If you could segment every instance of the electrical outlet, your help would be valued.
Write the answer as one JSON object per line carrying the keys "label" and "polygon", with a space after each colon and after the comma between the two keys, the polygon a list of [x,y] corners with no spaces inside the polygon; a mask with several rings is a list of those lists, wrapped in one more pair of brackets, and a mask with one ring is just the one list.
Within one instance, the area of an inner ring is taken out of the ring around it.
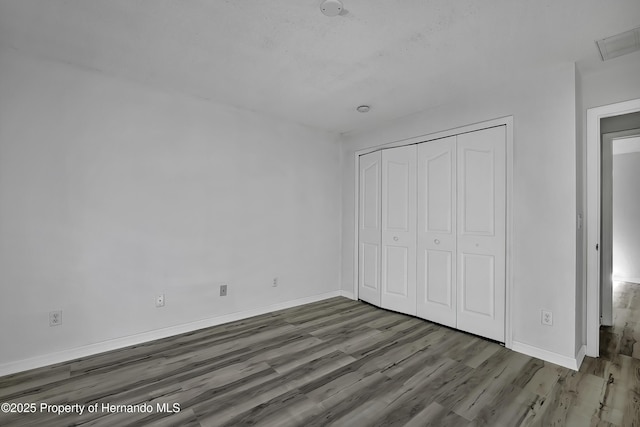
{"label": "electrical outlet", "polygon": [[49,326],[57,326],[61,324],[62,322],[62,310],[58,310],[54,311],[49,312]]}
{"label": "electrical outlet", "polygon": [[220,286],[220,296],[227,296],[227,285],[225,284],[221,285]]}
{"label": "electrical outlet", "polygon": [[275,287],[279,286],[278,285],[278,279],[279,278],[275,277],[272,282],[272,286]]}
{"label": "electrical outlet", "polygon": [[551,311],[542,310],[541,315],[541,322],[543,325],[552,326],[553,324],[553,315]]}
{"label": "electrical outlet", "polygon": [[164,307],[165,305],[165,295],[163,294],[158,294],[156,297],[155,304],[157,308]]}

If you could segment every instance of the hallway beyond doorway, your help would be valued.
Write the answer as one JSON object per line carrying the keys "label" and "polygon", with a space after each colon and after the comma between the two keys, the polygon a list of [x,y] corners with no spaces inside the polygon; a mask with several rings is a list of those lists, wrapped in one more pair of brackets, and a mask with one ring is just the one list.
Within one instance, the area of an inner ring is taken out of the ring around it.
{"label": "hallway beyond doorway", "polygon": [[613,301],[613,326],[601,327],[600,332],[600,359],[612,361],[618,355],[622,355],[640,359],[640,284],[625,282],[614,282]]}

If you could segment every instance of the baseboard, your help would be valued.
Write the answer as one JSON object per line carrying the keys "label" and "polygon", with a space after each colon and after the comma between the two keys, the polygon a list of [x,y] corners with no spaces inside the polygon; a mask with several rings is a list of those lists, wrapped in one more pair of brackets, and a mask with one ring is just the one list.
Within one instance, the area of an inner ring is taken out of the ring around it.
{"label": "baseboard", "polygon": [[515,341],[513,341],[511,349],[514,351],[552,363],[577,371],[579,368],[585,355],[586,350],[586,346],[582,346],[575,358],[573,358],[526,344]]}
{"label": "baseboard", "polygon": [[640,278],[638,277],[628,277],[614,276],[613,279],[615,281],[632,283],[636,284],[640,284]]}
{"label": "baseboard", "polygon": [[354,293],[352,292],[347,291],[343,290],[340,290],[340,295],[346,298],[348,298],[352,300],[354,300],[356,299]]}
{"label": "baseboard", "polygon": [[215,317],[124,337],[43,355],[18,361],[0,364],[0,377],[36,368],[47,366],[122,348],[197,330],[272,312],[319,301],[343,295],[343,291],[338,290],[316,295],[297,299],[262,307]]}

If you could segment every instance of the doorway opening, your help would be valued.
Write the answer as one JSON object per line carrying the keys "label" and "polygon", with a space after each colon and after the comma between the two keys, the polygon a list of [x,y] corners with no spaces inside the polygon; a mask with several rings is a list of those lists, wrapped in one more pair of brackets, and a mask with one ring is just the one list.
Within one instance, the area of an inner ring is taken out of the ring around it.
{"label": "doorway opening", "polygon": [[[602,239],[601,302],[600,357],[609,360],[617,354],[633,357],[636,336],[640,330],[640,259],[640,193],[638,186],[640,180],[640,112],[603,119],[601,123],[602,133]],[[639,126],[634,129],[612,132],[606,132],[611,128],[617,129],[631,126]],[[636,357],[640,357],[640,349],[635,349]]]}
{"label": "doorway opening", "polygon": [[[614,294],[613,285],[613,210],[614,158],[613,147],[628,145],[628,139],[640,133],[632,129],[640,129],[640,99],[611,105],[589,109],[587,113],[587,180],[586,184],[587,194],[587,254],[586,258],[587,270],[586,274],[587,284],[587,344],[586,355],[593,357],[599,357],[601,348],[607,349],[615,341],[617,330],[610,329],[611,335],[605,335],[606,329],[601,332],[601,325],[611,328],[614,324],[614,305],[621,305],[627,300],[628,292],[623,292],[625,288],[620,288],[620,292]],[[607,341],[600,345],[601,337]]]}

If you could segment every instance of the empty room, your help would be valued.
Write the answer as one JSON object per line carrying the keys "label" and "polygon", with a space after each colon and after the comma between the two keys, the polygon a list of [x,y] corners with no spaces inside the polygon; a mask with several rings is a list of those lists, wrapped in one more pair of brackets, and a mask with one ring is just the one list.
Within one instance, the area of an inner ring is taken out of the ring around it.
{"label": "empty room", "polygon": [[640,4],[637,0],[489,1],[274,0],[0,0],[0,426],[136,425],[173,426],[640,426],[640,307],[637,160],[640,150]]}

